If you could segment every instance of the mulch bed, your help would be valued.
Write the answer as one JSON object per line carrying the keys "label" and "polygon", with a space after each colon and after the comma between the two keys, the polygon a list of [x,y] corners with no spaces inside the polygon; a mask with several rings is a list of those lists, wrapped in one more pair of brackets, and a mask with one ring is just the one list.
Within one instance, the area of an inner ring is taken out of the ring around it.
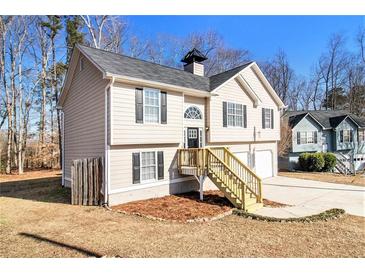
{"label": "mulch bed", "polygon": [[233,208],[233,206],[224,196],[220,191],[206,191],[204,194],[204,201],[199,201],[199,192],[192,192],[176,195],[171,195],[162,197],[126,203],[112,207],[112,209],[131,214],[137,214],[154,218],[184,222],[191,220],[216,217],[216,216],[230,212]]}
{"label": "mulch bed", "polygon": [[[176,195],[171,195],[162,197],[126,203],[112,207],[113,210],[124,212],[122,213],[133,214],[163,220],[169,220],[181,222],[187,222],[195,220],[207,220],[216,218],[230,213],[234,207],[224,196],[222,192],[218,191],[204,191],[204,201],[199,201],[199,192],[192,192]],[[273,207],[284,207],[289,205],[283,204],[265,199],[264,200],[264,206]]]}

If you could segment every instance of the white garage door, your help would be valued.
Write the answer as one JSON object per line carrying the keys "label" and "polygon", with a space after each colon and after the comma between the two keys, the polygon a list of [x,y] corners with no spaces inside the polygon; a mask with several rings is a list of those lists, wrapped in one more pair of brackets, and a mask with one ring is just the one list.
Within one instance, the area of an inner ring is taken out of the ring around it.
{"label": "white garage door", "polygon": [[271,151],[267,150],[263,151],[256,151],[255,154],[255,165],[256,173],[262,178],[272,177],[273,175],[272,156],[272,155]]}
{"label": "white garage door", "polygon": [[242,161],[245,165],[248,165],[248,152],[237,152],[235,153],[234,153],[236,157]]}

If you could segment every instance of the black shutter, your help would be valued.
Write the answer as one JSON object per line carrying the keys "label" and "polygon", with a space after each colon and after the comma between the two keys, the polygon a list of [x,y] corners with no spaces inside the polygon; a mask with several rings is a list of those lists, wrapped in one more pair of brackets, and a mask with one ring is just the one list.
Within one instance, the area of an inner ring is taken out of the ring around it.
{"label": "black shutter", "polygon": [[244,121],[243,119],[244,124],[244,128],[247,128],[247,106],[245,105],[243,105],[243,112],[244,118],[243,116]]}
{"label": "black shutter", "polygon": [[265,108],[262,108],[262,128],[265,129]]}
{"label": "black shutter", "polygon": [[350,142],[353,142],[353,130],[350,130]]}
{"label": "black shutter", "polygon": [[343,143],[343,130],[340,130],[340,143]]}
{"label": "black shutter", "polygon": [[227,102],[223,102],[223,127],[227,127]]}
{"label": "black shutter", "polygon": [[317,131],[314,131],[314,142],[316,145],[318,141],[317,138]]}
{"label": "black shutter", "polygon": [[271,110],[271,129],[275,128],[274,127],[274,113],[272,108]]}
{"label": "black shutter", "polygon": [[140,153],[132,153],[132,160],[133,184],[137,184],[140,183]]}
{"label": "black shutter", "polygon": [[300,145],[300,132],[297,132],[297,144]]}
{"label": "black shutter", "polygon": [[167,93],[165,92],[161,92],[161,123],[163,124],[167,124]]}
{"label": "black shutter", "polygon": [[139,88],[136,88],[135,93],[135,106],[136,114],[135,112],[136,118],[136,123],[143,123],[143,90]]}
{"label": "black shutter", "polygon": [[164,179],[164,162],[163,151],[159,151],[157,152],[158,154],[157,156],[158,160],[158,180]]}

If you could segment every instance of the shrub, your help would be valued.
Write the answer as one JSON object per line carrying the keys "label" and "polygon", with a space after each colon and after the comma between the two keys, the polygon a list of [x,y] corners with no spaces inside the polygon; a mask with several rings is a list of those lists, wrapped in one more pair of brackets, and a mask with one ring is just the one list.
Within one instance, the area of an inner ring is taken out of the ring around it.
{"label": "shrub", "polygon": [[330,171],[335,167],[336,163],[336,156],[332,153],[323,153],[323,155],[325,163],[323,168],[322,171]]}
{"label": "shrub", "polygon": [[311,171],[322,171],[323,167],[324,167],[325,163],[323,155],[324,154],[319,152],[317,153],[313,153],[309,156],[308,163],[308,170]]}
{"label": "shrub", "polygon": [[317,152],[319,153],[304,153],[300,154],[299,159],[299,165],[302,171],[322,171],[325,165],[325,161],[324,158],[323,153]]}
{"label": "shrub", "polygon": [[303,153],[299,155],[299,161],[298,159],[299,165],[301,170],[306,171],[308,171],[308,160],[311,154],[312,153]]}

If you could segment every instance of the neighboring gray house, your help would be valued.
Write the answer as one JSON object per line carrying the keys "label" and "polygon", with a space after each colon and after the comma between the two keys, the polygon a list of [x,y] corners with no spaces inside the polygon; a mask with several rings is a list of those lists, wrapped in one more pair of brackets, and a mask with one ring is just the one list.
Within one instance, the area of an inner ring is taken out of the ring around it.
{"label": "neighboring gray house", "polygon": [[288,123],[292,131],[292,143],[287,157],[280,159],[280,167],[289,169],[290,170],[298,168],[297,164],[299,155],[304,152],[334,152],[339,157],[347,157],[353,160],[356,170],[363,169],[365,164],[365,119],[359,117],[344,111],[330,111],[321,110],[317,111],[288,111],[284,113],[283,118],[284,123]]}

